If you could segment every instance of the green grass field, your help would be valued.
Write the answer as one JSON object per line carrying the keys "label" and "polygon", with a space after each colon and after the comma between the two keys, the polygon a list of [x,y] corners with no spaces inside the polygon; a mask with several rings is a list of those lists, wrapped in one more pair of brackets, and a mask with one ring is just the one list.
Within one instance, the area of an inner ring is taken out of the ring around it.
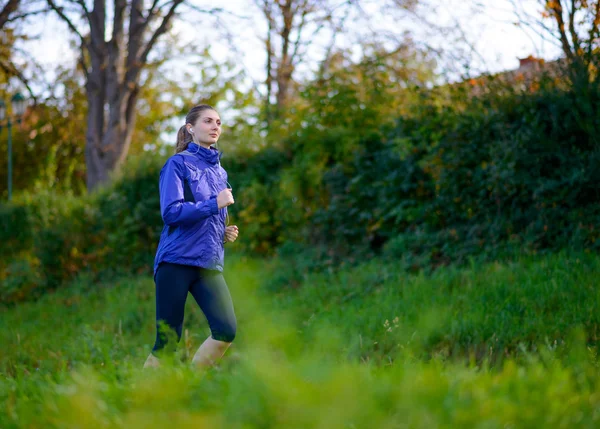
{"label": "green grass field", "polygon": [[187,306],[184,333],[177,358],[158,371],[141,369],[154,340],[154,286],[151,277],[125,278],[113,284],[90,284],[84,278],[38,301],[0,310],[0,428],[475,428],[600,427],[600,373],[596,356],[600,295],[596,286],[600,273],[600,259],[596,255],[565,253],[552,256],[521,258],[514,262],[444,268],[431,275],[409,275],[394,266],[373,261],[353,269],[331,274],[316,274],[306,277],[300,287],[268,293],[261,286],[274,270],[263,261],[238,259],[229,261],[226,276],[232,292],[238,320],[238,337],[219,366],[202,375],[189,366],[190,358],[209,332],[205,319],[190,296]]}

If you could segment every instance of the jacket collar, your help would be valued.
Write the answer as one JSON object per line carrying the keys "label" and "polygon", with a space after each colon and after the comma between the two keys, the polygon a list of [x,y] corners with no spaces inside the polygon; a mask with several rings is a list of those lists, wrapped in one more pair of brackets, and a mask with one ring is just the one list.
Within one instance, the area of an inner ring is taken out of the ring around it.
{"label": "jacket collar", "polygon": [[192,142],[188,144],[187,150],[209,164],[216,165],[220,160],[222,153],[215,148],[211,146],[209,150]]}

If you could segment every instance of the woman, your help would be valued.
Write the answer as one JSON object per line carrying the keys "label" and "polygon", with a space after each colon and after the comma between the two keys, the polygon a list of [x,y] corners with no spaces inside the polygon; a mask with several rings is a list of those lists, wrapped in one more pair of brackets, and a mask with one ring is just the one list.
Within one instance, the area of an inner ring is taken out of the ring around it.
{"label": "woman", "polygon": [[161,213],[165,224],[161,234],[154,265],[154,279],[156,287],[156,310],[157,334],[155,344],[143,367],[156,367],[161,364],[158,358],[168,344],[171,351],[175,350],[174,332],[178,343],[181,337],[186,299],[189,291],[206,316],[211,333],[195,353],[192,362],[201,367],[208,367],[221,358],[232,342],[236,333],[236,319],[230,293],[223,277],[224,255],[224,243],[236,241],[238,234],[238,226],[226,226],[227,207],[235,202],[227,180],[227,174],[220,164],[221,153],[211,146],[217,142],[221,132],[221,121],[217,112],[209,105],[198,105],[191,109],[178,133],[176,153],[167,160],[160,173],[159,185]]}

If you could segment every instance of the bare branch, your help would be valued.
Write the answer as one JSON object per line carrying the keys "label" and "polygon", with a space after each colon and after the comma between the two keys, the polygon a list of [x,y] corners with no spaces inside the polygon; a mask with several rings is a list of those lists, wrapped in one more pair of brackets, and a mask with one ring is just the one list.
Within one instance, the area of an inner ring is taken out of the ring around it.
{"label": "bare branch", "polygon": [[575,29],[575,15],[576,9],[575,0],[571,0],[571,7],[568,12],[569,22],[569,30],[571,37],[575,54],[578,55],[580,51],[580,43],[578,35]]}
{"label": "bare branch", "polygon": [[63,13],[63,8],[56,5],[53,0],[47,0],[48,3],[51,9],[55,11],[59,16],[68,26],[71,31],[80,39],[81,46],[82,50],[85,47],[89,49],[89,44],[77,29],[70,19]]}
{"label": "bare branch", "polygon": [[88,65],[86,64],[85,55],[84,51],[82,50],[78,59],[78,63],[80,66],[87,82],[89,79]]}
{"label": "bare branch", "polygon": [[16,12],[19,7],[21,0],[9,0],[0,12],[0,29],[3,28],[6,23],[10,21],[11,15],[12,13]]}
{"label": "bare branch", "polygon": [[143,65],[146,61],[149,53],[160,36],[166,32],[171,19],[173,16],[177,7],[184,1],[182,0],[174,0],[169,10],[165,16],[162,20],[161,24],[151,37],[149,41],[143,51],[141,57],[141,62]]}
{"label": "bare branch", "polygon": [[588,58],[591,58],[593,50],[594,42],[595,38],[598,37],[598,33],[600,21],[600,0],[596,0],[595,8],[591,27],[589,31],[588,47],[587,54]]}
{"label": "bare branch", "polygon": [[566,34],[565,25],[563,17],[563,10],[561,0],[554,0],[551,2],[547,2],[547,7],[548,7],[556,22],[558,27],[560,38],[561,43],[563,51],[569,60],[573,60],[574,56],[569,42]]}
{"label": "bare branch", "polygon": [[[41,10],[23,13],[24,14],[15,15],[6,20],[7,23],[12,22],[25,18],[49,12],[52,9],[48,8],[47,9],[43,9]],[[1,24],[0,27],[1,29]]]}
{"label": "bare branch", "polygon": [[520,3],[518,3],[514,0],[509,0],[513,7],[513,11],[517,20],[517,25],[528,28],[545,41],[550,43],[559,48],[562,48],[560,37],[557,37],[555,30],[544,24],[543,21],[533,17],[529,14],[520,12],[519,7]]}
{"label": "bare branch", "polygon": [[204,14],[213,15],[217,14],[222,15],[228,15],[235,18],[247,20],[252,18],[250,15],[244,15],[236,14],[235,12],[226,10],[221,7],[217,7],[209,9],[204,9],[192,4],[186,3],[186,6],[195,11]]}
{"label": "bare branch", "polygon": [[153,2],[151,6],[148,11],[148,14],[146,18],[146,22],[149,22],[153,17],[156,12],[156,10],[159,0],[153,0]]}
{"label": "bare branch", "polygon": [[76,5],[81,8],[84,12],[84,14],[89,14],[89,11],[86,4],[85,4],[84,0],[64,0],[67,2]]}
{"label": "bare branch", "polygon": [[83,13],[87,20],[90,25],[91,25],[92,20],[92,16],[86,4],[85,5],[85,0],[69,0],[70,2],[75,3],[79,5],[83,11]]}
{"label": "bare branch", "polygon": [[88,16],[89,18],[90,12],[84,0],[71,0],[69,1],[74,1],[81,6],[81,7],[87,16]]}
{"label": "bare branch", "polygon": [[31,98],[36,105],[37,103],[37,98],[32,90],[30,86],[29,81],[17,67],[9,60],[6,62],[0,60],[0,68],[9,76],[14,76],[18,78],[23,84],[26,88],[29,93]]}
{"label": "bare branch", "polygon": [[274,56],[272,44],[272,35],[274,27],[274,24],[270,7],[268,5],[266,0],[264,2],[265,7],[264,12],[267,18],[268,26],[266,44],[267,55],[266,74],[266,79],[267,93],[265,99],[265,109],[267,121],[269,125],[271,118],[271,98],[273,86],[273,58]]}
{"label": "bare branch", "polygon": [[[329,64],[331,59],[331,55],[335,46],[337,38],[338,32],[334,27],[333,35],[329,44],[326,49],[325,55],[319,66],[317,77],[318,80],[322,80],[326,72],[329,67]],[[339,26],[343,28],[344,23],[348,17],[350,9],[346,9],[345,13],[340,22]]]}
{"label": "bare branch", "polygon": [[[129,51],[128,67],[123,85],[129,85],[135,81],[143,65],[147,62],[147,58],[151,50],[160,36],[166,32],[171,19],[174,15],[176,9],[184,0],[174,0],[170,8],[167,13],[163,18],[159,26],[152,35],[146,45],[141,51],[141,54],[137,55],[139,52],[135,43],[132,45],[132,34],[131,31],[129,36],[130,40],[130,50],[132,46],[135,49]],[[143,28],[148,25],[148,20],[142,23]],[[134,26],[134,33],[140,31],[140,27],[136,28]]]}
{"label": "bare branch", "polygon": [[[295,65],[295,60],[298,54],[298,50],[302,37],[302,31],[306,23],[306,18],[309,12],[307,7],[308,0],[305,0],[303,5],[301,6],[302,9],[301,20],[297,27],[297,37],[294,43],[294,48],[292,53],[290,57],[290,63],[292,66]],[[299,5],[297,9],[301,7]]]}

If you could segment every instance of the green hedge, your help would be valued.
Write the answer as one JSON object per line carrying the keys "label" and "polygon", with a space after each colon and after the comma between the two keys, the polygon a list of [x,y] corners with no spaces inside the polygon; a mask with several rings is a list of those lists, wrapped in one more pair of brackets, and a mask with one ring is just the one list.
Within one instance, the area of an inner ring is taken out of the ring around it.
{"label": "green hedge", "polygon": [[322,191],[327,193],[329,202],[311,218],[307,230],[315,232],[315,240],[320,242],[325,239],[343,253],[351,253],[364,246],[376,253],[384,247],[390,256],[401,257],[411,254],[423,256],[430,263],[445,263],[483,252],[495,255],[503,254],[508,247],[523,248],[536,252],[567,247],[582,248],[594,251],[598,248],[598,231],[600,226],[599,183],[600,90],[596,84],[583,93],[558,89],[549,82],[543,82],[541,88],[532,93],[505,90],[501,97],[496,93],[468,99],[462,96],[461,103],[440,104],[435,98],[425,103],[415,115],[399,119],[394,129],[381,132],[381,138],[363,138],[361,148],[351,163],[337,163],[323,174]]}
{"label": "green hedge", "polygon": [[162,225],[160,215],[158,193],[158,174],[164,160],[155,155],[131,160],[123,174],[116,178],[111,185],[90,196],[84,197],[72,197],[49,193],[25,194],[13,204],[3,206],[0,212],[0,223],[3,227],[2,233],[9,237],[8,246],[2,246],[2,253],[14,252],[12,256],[0,264],[1,271],[0,302],[9,303],[38,296],[80,276],[89,276],[93,279],[106,278],[122,274],[151,272],[154,253]]}
{"label": "green hedge", "polygon": [[[596,251],[599,244],[600,148],[600,88],[591,84],[584,89],[558,87],[552,80],[541,80],[533,90],[517,90],[503,85],[478,97],[469,96],[464,87],[443,93],[438,90],[413,92],[412,107],[395,118],[377,117],[376,106],[367,106],[369,123],[381,122],[379,128],[368,128],[360,118],[336,126],[331,117],[324,117],[314,99],[292,122],[286,139],[256,153],[226,154],[221,163],[227,169],[237,202],[231,209],[231,222],[240,226],[240,239],[232,248],[258,255],[281,254],[293,276],[365,260],[376,255],[406,262],[413,270],[466,261],[473,255],[485,254],[497,258],[519,249],[532,254],[569,247]],[[131,160],[111,185],[90,197],[72,198],[49,194],[24,197],[13,205],[0,207],[0,235],[3,255],[15,255],[41,271],[44,287],[53,288],[85,272],[97,277],[111,274],[150,272],[162,222],[159,211],[158,178],[165,157],[149,154]],[[8,262],[4,261],[2,279],[6,279]]]}

